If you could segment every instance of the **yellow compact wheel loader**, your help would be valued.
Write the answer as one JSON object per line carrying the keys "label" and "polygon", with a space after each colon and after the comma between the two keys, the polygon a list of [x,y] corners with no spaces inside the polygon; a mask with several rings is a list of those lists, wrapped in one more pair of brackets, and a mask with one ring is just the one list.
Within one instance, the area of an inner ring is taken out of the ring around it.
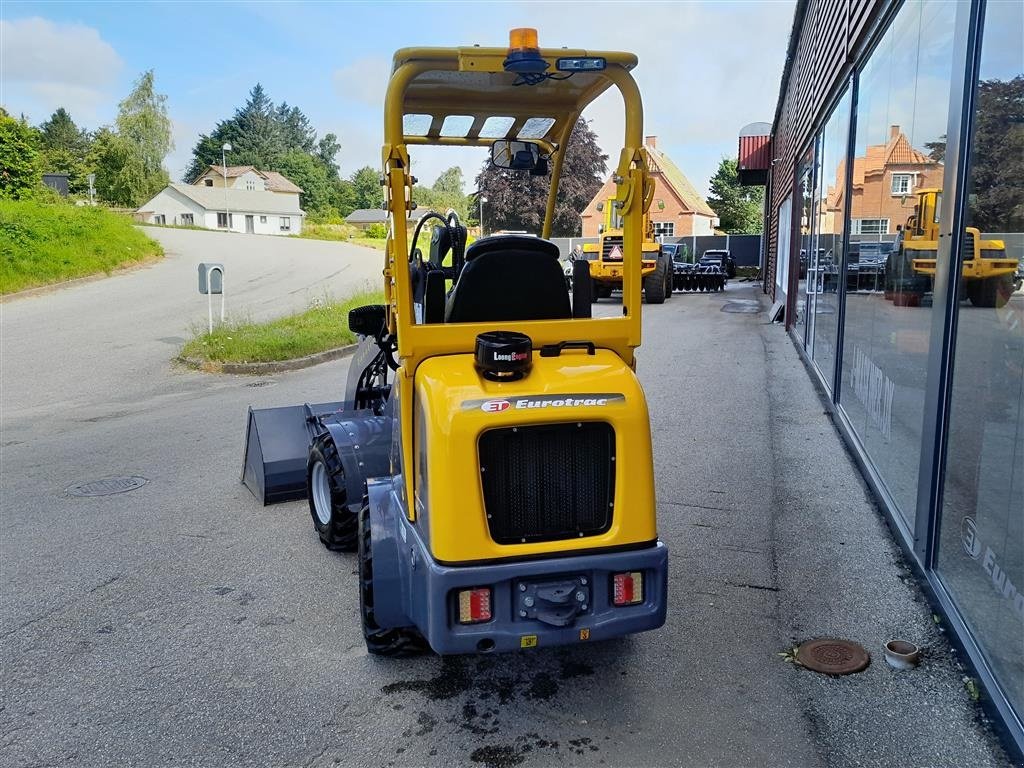
{"label": "yellow compact wheel loader", "polygon": [[[914,214],[908,218],[899,247],[890,255],[886,273],[886,296],[898,304],[916,306],[925,292],[930,290],[936,271],[941,193],[937,188],[918,189]],[[1007,258],[1004,240],[982,240],[980,231],[974,227],[966,227],[962,245],[961,296],[969,299],[974,306],[991,308],[1004,305],[1014,290],[1014,278],[1018,268],[1017,259]]]}
{"label": "yellow compact wheel loader", "polygon": [[[646,399],[633,369],[641,335],[641,266],[645,210],[651,198],[639,89],[630,73],[638,61],[630,53],[538,48],[534,30],[514,30],[510,48],[413,48],[397,51],[385,101],[382,181],[390,224],[384,263],[385,304],[353,309],[349,325],[361,338],[342,401],[250,411],[243,480],[264,503],[307,497],[315,530],[329,549],[357,552],[361,624],[370,653],[395,656],[431,649],[444,654],[487,652],[591,642],[660,627],[666,618],[667,552],[657,533],[650,429]],[[576,262],[571,296],[550,233],[566,146],[582,110],[609,87],[621,93],[625,109],[625,145],[618,156],[616,202],[621,213],[623,313],[614,317],[591,317],[591,281],[586,261]],[[421,145],[488,147],[492,163],[504,169],[551,177],[543,236],[505,235],[485,237],[466,247],[466,230],[455,213],[428,212],[410,237],[405,224],[414,199],[409,147]]]}
{"label": "yellow compact wheel loader", "polygon": [[[623,216],[619,207],[620,201],[613,197],[598,204],[598,210],[604,214],[598,243],[587,243],[583,245],[584,256],[588,262],[593,288],[593,300],[610,297],[613,291],[622,288],[624,271],[623,260]],[[653,225],[646,213],[651,201],[646,199],[642,224],[641,265],[642,286],[646,304],[660,304],[672,295],[674,284],[673,268],[670,257],[663,253],[659,243],[655,241]],[[653,196],[653,185],[649,192]]]}

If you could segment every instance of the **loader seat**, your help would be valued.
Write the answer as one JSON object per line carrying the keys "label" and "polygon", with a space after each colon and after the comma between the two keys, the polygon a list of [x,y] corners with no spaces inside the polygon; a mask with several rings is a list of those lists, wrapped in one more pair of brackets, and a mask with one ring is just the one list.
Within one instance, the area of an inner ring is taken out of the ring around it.
{"label": "loader seat", "polygon": [[558,246],[540,238],[516,235],[500,235],[480,239],[469,246],[465,254],[466,263],[447,301],[444,321],[451,323],[570,319],[572,315],[564,274],[559,262]]}

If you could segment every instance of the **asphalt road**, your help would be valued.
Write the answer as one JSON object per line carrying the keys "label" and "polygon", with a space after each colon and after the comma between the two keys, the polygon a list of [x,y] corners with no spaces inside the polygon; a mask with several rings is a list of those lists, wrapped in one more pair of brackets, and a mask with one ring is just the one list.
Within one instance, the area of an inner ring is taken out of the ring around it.
{"label": "asphalt road", "polygon": [[[0,764],[14,766],[399,766],[414,765],[555,766],[999,766],[1007,763],[963,687],[959,670],[781,327],[765,325],[756,289],[735,284],[723,295],[676,295],[665,306],[645,307],[645,340],[637,368],[648,395],[654,433],[660,534],[671,550],[669,623],[661,630],[617,641],[496,656],[380,660],[366,655],[358,623],[354,556],[329,553],[319,545],[303,502],[262,508],[239,483],[246,408],[334,399],[342,387],[347,360],[264,379],[174,371],[168,361],[175,349],[153,335],[181,335],[193,311],[158,320],[155,308],[124,340],[82,334],[82,327],[122,326],[105,318],[125,301],[124,281],[144,281],[161,267],[4,306],[0,585]],[[874,656],[868,671],[844,679],[821,678],[779,656],[801,640],[822,635],[846,636],[865,644]],[[138,475],[149,481],[138,490],[100,498],[76,498],[64,493],[71,484],[115,475]],[[881,645],[898,634],[927,648],[919,670],[897,674],[882,662]],[[306,264],[299,257],[267,275],[265,296],[284,294]],[[246,268],[243,255],[219,254],[234,275]],[[198,259],[194,253],[179,269],[182,281]],[[198,302],[190,282],[180,301]],[[612,300],[598,311],[618,312]]]}

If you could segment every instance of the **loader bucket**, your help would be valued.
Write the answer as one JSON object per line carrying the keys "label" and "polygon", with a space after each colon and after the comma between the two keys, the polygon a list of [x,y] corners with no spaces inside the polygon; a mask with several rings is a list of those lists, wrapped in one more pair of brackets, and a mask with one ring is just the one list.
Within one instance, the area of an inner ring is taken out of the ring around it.
{"label": "loader bucket", "polygon": [[306,467],[309,449],[318,428],[316,417],[340,411],[344,406],[341,402],[262,409],[249,408],[243,469],[241,481],[265,505],[306,498]]}

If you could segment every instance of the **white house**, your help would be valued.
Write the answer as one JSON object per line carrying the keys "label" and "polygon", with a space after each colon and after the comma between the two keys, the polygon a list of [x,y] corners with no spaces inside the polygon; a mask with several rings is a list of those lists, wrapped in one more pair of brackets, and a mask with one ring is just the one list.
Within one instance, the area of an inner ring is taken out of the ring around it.
{"label": "white house", "polygon": [[300,209],[298,192],[276,192],[259,189],[217,186],[209,186],[202,184],[170,184],[140,208],[136,213],[142,221],[156,224],[187,225],[246,233],[284,235],[301,233],[305,212]]}

